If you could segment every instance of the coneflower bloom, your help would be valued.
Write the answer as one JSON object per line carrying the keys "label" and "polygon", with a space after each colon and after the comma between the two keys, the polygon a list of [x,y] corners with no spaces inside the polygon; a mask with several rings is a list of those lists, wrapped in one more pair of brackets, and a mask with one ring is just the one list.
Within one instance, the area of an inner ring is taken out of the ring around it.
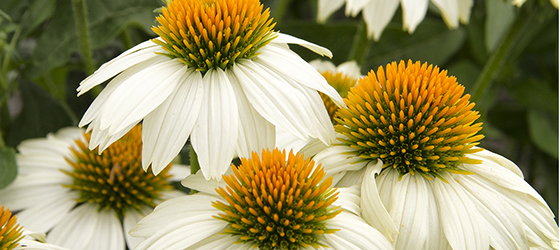
{"label": "coneflower bloom", "polygon": [[264,150],[260,155],[254,152],[251,159],[241,158],[240,167],[232,167],[233,174],[224,176],[222,181],[206,181],[199,175],[191,175],[182,182],[189,187],[201,191],[195,194],[169,200],[161,204],[149,215],[139,222],[138,226],[131,230],[132,235],[146,238],[137,249],[336,249],[392,249],[391,245],[385,237],[359,217],[359,191],[358,187],[336,189],[330,188],[331,178],[323,178],[325,174],[320,166],[315,166],[314,162],[298,154],[281,152],[276,149],[272,151]]}
{"label": "coneflower bloom", "polygon": [[334,130],[317,91],[323,92],[340,105],[344,105],[342,99],[315,69],[288,48],[289,43],[302,45],[322,55],[331,56],[331,52],[325,48],[273,30],[274,24],[268,10],[257,0],[172,0],[162,10],[162,14],[157,19],[160,25],[152,29],[159,37],[142,43],[106,63],[80,84],[78,96],[112,78],[88,109],[78,125],[83,126],[89,124],[87,130],[92,132],[91,149],[99,146],[101,151],[139,122],[143,122],[143,166],[146,170],[151,165],[154,173],[158,174],[179,152],[189,137],[196,153],[205,178],[219,178],[227,170],[234,155],[248,156],[251,151],[275,146],[275,128],[279,127],[302,139],[317,138],[329,145],[334,139]]}
{"label": "coneflower bloom", "polygon": [[141,166],[141,126],[136,126],[128,133],[110,146],[100,155],[97,150],[89,150],[88,143],[90,135],[77,128],[66,128],[42,138],[23,141],[18,147],[19,152],[16,156],[19,172],[14,182],[4,189],[0,190],[0,202],[17,212],[18,222],[27,230],[40,233],[48,233],[46,242],[75,250],[86,249],[96,250],[101,249],[123,249],[126,243],[131,250],[138,242],[126,233],[145,215],[165,199],[179,196],[183,193],[174,189],[169,181],[172,177],[169,172],[173,171],[180,180],[190,172],[189,167],[178,165],[169,166],[158,176],[145,172]]}
{"label": "coneflower bloom", "polygon": [[549,249],[558,247],[558,226],[554,219],[554,215],[542,197],[525,181],[519,168],[509,160],[476,146],[483,136],[477,134],[483,124],[475,122],[479,116],[468,94],[464,95],[464,87],[458,84],[455,78],[431,65],[401,61],[398,65],[394,62],[369,73],[350,92],[345,100],[347,107],[339,110],[337,129],[339,142],[315,155],[314,160],[322,164],[328,175],[334,176],[338,187],[361,183],[361,200],[362,218],[393,240],[396,249],[523,249],[536,248]]}

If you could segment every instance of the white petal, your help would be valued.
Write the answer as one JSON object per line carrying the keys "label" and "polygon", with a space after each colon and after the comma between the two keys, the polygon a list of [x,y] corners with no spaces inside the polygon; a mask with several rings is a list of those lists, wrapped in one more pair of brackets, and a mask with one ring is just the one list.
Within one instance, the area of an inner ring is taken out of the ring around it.
{"label": "white petal", "polygon": [[203,84],[200,72],[189,69],[178,80],[177,89],[159,106],[150,113],[144,118],[142,130],[143,149],[142,156],[142,166],[146,169],[151,163],[153,173],[157,175],[162,170],[174,159],[183,147],[192,131],[198,119],[202,103],[203,91]]}
{"label": "white petal", "polygon": [[4,189],[0,190],[0,200],[2,204],[14,210],[18,210],[33,206],[38,203],[49,202],[68,195],[68,190],[60,185],[67,183],[71,183],[71,178],[63,173],[61,172],[56,173],[42,171],[31,174],[19,174],[16,178],[9,186]]}
{"label": "white petal", "polygon": [[372,0],[347,0],[345,11],[345,15],[348,16],[356,17],[359,12],[363,9],[366,4]]}
{"label": "white petal", "polygon": [[180,181],[184,179],[186,177],[190,175],[191,169],[190,171],[190,166],[186,165],[177,164],[173,164],[171,168],[169,169],[168,174],[170,174],[172,176],[168,179],[171,181]]}
{"label": "white petal", "polygon": [[317,21],[320,23],[325,23],[329,16],[333,14],[334,12],[342,7],[345,1],[346,0],[319,0],[318,2],[318,6]]}
{"label": "white petal", "polygon": [[403,29],[409,32],[409,33],[413,33],[418,25],[424,18],[427,11],[428,4],[428,0],[401,0],[401,4],[403,13]]}
{"label": "white petal", "polygon": [[47,236],[47,242],[57,245],[60,245],[72,249],[124,249],[125,246],[122,231],[122,227],[119,220],[113,211],[101,210],[97,212],[98,208],[96,204],[84,203],[71,211]]}
{"label": "white petal", "polygon": [[364,7],[363,14],[363,19],[367,25],[367,29],[368,37],[372,38],[376,41],[378,41],[384,30],[392,18],[399,5],[399,0],[372,0]]}
{"label": "white petal", "polygon": [[150,59],[154,57],[162,57],[162,55],[155,54],[155,52],[164,52],[162,48],[158,45],[149,40],[135,46],[119,55],[119,56],[104,64],[91,75],[81,82],[79,87],[77,89],[79,96],[88,91],[97,85],[102,83],[121,72],[139,63]]}
{"label": "white petal", "polygon": [[[219,182],[213,179],[207,180],[204,177],[201,171],[199,171],[194,175],[189,175],[180,183],[184,186],[191,189],[207,194],[218,195],[215,191],[215,189],[221,186],[225,186],[225,182]],[[227,174],[229,171],[225,173]]]}
{"label": "white petal", "polygon": [[168,59],[154,64],[135,74],[118,86],[107,99],[101,112],[100,117],[100,129],[103,130],[109,128],[109,134],[117,133],[126,127],[136,123],[161,104],[172,92],[180,82],[179,81],[187,72],[184,64],[175,59],[171,60]]}
{"label": "white petal", "polygon": [[239,114],[235,94],[229,81],[224,71],[218,68],[207,71],[203,79],[204,84],[204,93],[203,102],[199,118],[191,136],[191,141],[197,155],[202,172],[207,179],[213,178],[219,180],[229,167],[234,154],[239,132],[238,128],[239,122]]}
{"label": "white petal", "polygon": [[460,21],[464,24],[468,24],[469,22],[471,11],[471,9],[473,5],[473,0],[458,0],[459,16]]}
{"label": "white petal", "polygon": [[128,232],[139,223],[138,222],[151,212],[153,209],[144,205],[141,212],[135,209],[128,210],[123,219],[123,226],[124,234],[128,248],[129,249],[133,249],[145,239],[138,237],[134,237]]}
{"label": "white petal", "polygon": [[348,61],[343,63],[336,67],[336,72],[339,72],[344,74],[350,77],[357,78],[361,77],[362,76],[360,72],[360,67],[357,63],[356,61],[352,60],[353,61]]}
{"label": "white petal", "polygon": [[523,173],[519,167],[514,163],[508,159],[498,154],[497,154],[485,149],[486,150],[472,154],[468,155],[470,156],[474,156],[478,159],[479,159],[483,160],[486,165],[488,161],[491,161],[513,172],[517,175],[522,178],[524,178]]}
{"label": "white petal", "polygon": [[325,56],[332,58],[332,52],[326,48],[315,44],[296,37],[291,36],[291,35],[280,33],[278,33],[276,38],[271,41],[271,43],[288,44],[297,44],[310,50],[320,55]]}
{"label": "white petal", "polygon": [[337,68],[331,61],[327,60],[316,59],[311,61],[310,60],[309,64],[314,67],[317,71],[322,72],[328,71],[333,72],[335,72]]}
{"label": "white petal", "polygon": [[100,119],[101,113],[105,106],[108,99],[116,89],[117,89],[126,81],[133,76],[140,72],[145,70],[154,64],[162,61],[162,58],[156,57],[139,63],[129,68],[121,73],[111,80],[95,99],[90,106],[86,111],[79,123],[79,127],[82,127],[91,122],[95,119]]}
{"label": "white petal", "polygon": [[361,188],[361,198],[362,218],[370,225],[378,230],[390,240],[392,240],[392,234],[398,234],[399,230],[393,221],[386,208],[380,198],[378,189],[375,178],[381,171],[384,164],[379,160],[377,163],[373,162],[368,164],[367,168]]}
{"label": "white petal", "polygon": [[192,250],[196,249],[201,250],[209,249],[238,250],[244,250],[255,249],[250,242],[242,243],[236,243],[239,241],[239,237],[236,237],[229,234],[216,234],[208,237],[194,245],[186,249],[188,250]]}
{"label": "white petal", "polygon": [[317,164],[321,163],[327,175],[327,176],[332,175],[338,172],[353,170],[357,170],[361,169],[366,166],[367,162],[357,156],[353,154],[349,154],[349,152],[354,152],[355,150],[347,146],[334,145],[318,153],[313,159]]}
{"label": "white petal", "polygon": [[[306,144],[306,140],[304,140],[281,128],[281,127],[277,127],[275,128],[276,132],[276,147],[280,150],[284,149],[288,152],[293,149],[293,152],[297,152],[301,150]],[[327,146],[319,140],[316,141],[320,142],[318,144],[322,145],[322,149],[323,148]]]}
{"label": "white petal", "polygon": [[260,115],[250,103],[242,89],[242,83],[238,82],[236,77],[232,71],[228,71],[227,74],[234,90],[240,115],[239,134],[237,145],[237,152],[238,156],[247,158],[251,156],[251,152],[256,151],[259,155],[263,149],[270,148],[274,148],[275,144],[275,126]]}
{"label": "white petal", "polygon": [[457,29],[459,24],[459,5],[458,0],[431,0],[434,5],[436,5],[440,11],[443,18],[447,26],[452,29]]}
{"label": "white petal", "polygon": [[338,199],[332,204],[336,206],[341,206],[345,210],[352,213],[357,216],[360,216],[361,212],[360,203],[360,184],[355,185],[347,188],[337,188],[338,192],[339,190]]}
{"label": "white petal", "polygon": [[448,173],[441,173],[442,177],[448,180],[448,184],[437,178],[433,180],[433,189],[440,214],[439,218],[443,229],[444,234],[452,248],[455,250],[480,249],[487,249],[490,243],[487,229],[483,227],[482,219],[478,213],[468,193],[454,180],[452,175]]}
{"label": "white petal", "polygon": [[365,172],[366,172],[366,168],[363,168],[359,170],[349,171],[345,171],[344,174],[337,183],[336,186],[339,187],[348,187],[357,184],[361,184],[363,180]]}
{"label": "white petal", "polygon": [[63,192],[53,192],[52,194],[44,193],[44,198],[37,198],[32,206],[26,208],[18,213],[18,222],[27,229],[37,232],[47,232],[67,216],[70,210],[78,203],[74,200],[78,198],[78,192],[68,192],[68,190],[64,190]]}
{"label": "white petal", "polygon": [[314,89],[327,95],[340,107],[346,107],[346,106],[339,94],[325,79],[318,71],[290,50],[282,47],[272,44],[259,49],[260,55],[253,60],[254,62],[267,68],[271,71],[277,73],[282,78],[287,79],[291,79],[301,85]]}
{"label": "white petal", "polygon": [[378,231],[366,223],[359,217],[347,212],[343,212],[338,215],[327,222],[329,228],[340,229],[340,230],[332,234],[323,234],[330,247],[329,249],[377,249],[384,250],[393,248],[389,241]]}

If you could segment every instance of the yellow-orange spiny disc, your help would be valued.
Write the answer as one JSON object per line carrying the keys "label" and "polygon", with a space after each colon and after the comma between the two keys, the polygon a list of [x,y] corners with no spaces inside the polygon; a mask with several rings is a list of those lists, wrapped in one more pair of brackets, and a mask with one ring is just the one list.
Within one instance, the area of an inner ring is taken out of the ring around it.
{"label": "yellow-orange spiny disc", "polygon": [[[325,71],[319,71],[322,75],[327,81],[343,98],[346,97],[351,87],[355,85],[358,79],[350,76],[341,72],[335,72],[327,70]],[[332,122],[336,124],[336,117],[337,119],[336,113],[339,107],[332,101],[330,97],[320,92],[319,93],[322,99],[328,112]]]}
{"label": "yellow-orange spiny disc", "polygon": [[325,173],[321,167],[315,167],[314,162],[309,159],[304,160],[302,155],[290,152],[287,159],[285,151],[273,150],[263,150],[261,158],[257,153],[253,153],[251,159],[242,158],[239,168],[233,167],[235,175],[223,176],[227,185],[225,189],[221,187],[217,189],[218,194],[227,201],[228,204],[218,201],[212,205],[225,213],[216,218],[221,219],[230,223],[224,233],[240,236],[240,242],[251,242],[260,249],[298,249],[309,246],[316,247],[322,246],[316,236],[323,234],[336,232],[336,229],[327,228],[327,221],[341,212],[340,208],[331,206],[336,201],[338,193],[330,187],[332,180],[331,176],[323,181]]}
{"label": "yellow-orange spiny disc", "polygon": [[62,171],[72,177],[74,183],[64,186],[79,191],[80,196],[77,202],[89,202],[98,204],[100,209],[112,209],[119,215],[123,215],[129,207],[140,210],[142,206],[155,207],[155,200],[160,199],[161,191],[173,189],[167,180],[170,176],[168,172],[169,166],[156,176],[150,170],[144,171],[141,165],[142,146],[141,131],[141,125],[137,125],[121,138],[112,144],[100,154],[97,149],[89,151],[88,144],[91,134],[85,134],[86,142],[79,138],[71,148],[72,154],[66,161],[73,167],[73,171]]}
{"label": "yellow-orange spiny disc", "polygon": [[480,116],[477,111],[473,111],[474,104],[469,101],[470,95],[463,95],[464,87],[458,84],[455,77],[447,76],[447,71],[440,71],[439,67],[410,61],[406,65],[403,60],[398,64],[394,62],[387,65],[385,70],[380,66],[376,74],[372,70],[367,77],[361,78],[345,99],[348,109],[340,109],[338,113],[339,118],[336,130],[347,137],[340,140],[359,152],[360,157],[371,160],[378,159],[383,160],[384,166],[397,169],[401,175],[408,173],[418,173],[429,178],[433,176],[440,177],[439,172],[446,171],[457,173],[469,173],[458,168],[461,163],[480,163],[479,161],[467,158],[466,154],[477,152],[483,149],[473,148],[484,135],[476,135],[481,128],[482,123],[472,124]]}
{"label": "yellow-orange spiny disc", "polygon": [[22,234],[23,230],[22,226],[18,225],[17,222],[16,216],[12,214],[8,208],[6,208],[0,204],[0,249],[5,250],[3,249],[9,250],[13,249],[18,246],[18,242],[23,238]]}
{"label": "yellow-orange spiny disc", "polygon": [[151,40],[160,45],[168,52],[167,56],[178,59],[185,64],[203,73],[212,68],[218,68],[225,69],[232,66],[235,61],[242,58],[250,58],[258,55],[258,50],[276,37],[276,33],[272,30],[275,25],[269,17],[269,9],[263,10],[263,5],[257,0],[171,0],[162,10],[162,14],[156,18],[160,25],[151,29],[160,36],[162,40],[156,39]]}

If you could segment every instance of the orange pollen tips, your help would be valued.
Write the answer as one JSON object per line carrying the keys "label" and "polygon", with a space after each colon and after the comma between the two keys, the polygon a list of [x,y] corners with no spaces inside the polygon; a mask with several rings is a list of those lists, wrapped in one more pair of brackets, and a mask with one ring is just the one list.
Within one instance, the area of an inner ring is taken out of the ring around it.
{"label": "orange pollen tips", "polygon": [[145,172],[142,168],[141,163],[142,144],[141,137],[141,125],[137,125],[121,138],[98,155],[98,149],[92,150],[87,149],[91,134],[85,134],[85,140],[77,139],[71,149],[72,155],[65,160],[74,168],[73,172],[61,170],[73,178],[73,184],[63,186],[79,192],[78,202],[86,202],[97,203],[101,209],[112,209],[119,215],[123,215],[129,207],[140,210],[142,206],[156,207],[154,201],[160,198],[161,191],[169,190],[173,187],[166,181],[170,177],[167,173],[169,166],[156,176],[149,169]]}
{"label": "orange pollen tips", "polygon": [[0,249],[4,249],[9,250],[13,249],[18,246],[18,242],[23,238],[23,227],[17,224],[16,216],[11,213],[9,208],[4,209],[4,205],[0,204]]}
{"label": "orange pollen tips", "polygon": [[352,88],[345,101],[349,109],[339,109],[336,130],[346,136],[341,141],[356,150],[363,159],[381,159],[386,167],[396,168],[401,175],[418,173],[428,178],[435,177],[441,178],[440,171],[448,171],[454,173],[470,173],[457,167],[463,163],[477,164],[481,162],[469,158],[465,155],[483,150],[479,148],[473,148],[484,135],[476,135],[481,128],[482,123],[473,124],[480,116],[477,111],[471,111],[475,104],[469,101],[470,95],[463,95],[464,87],[458,84],[455,77],[447,76],[447,71],[440,71],[437,66],[415,63],[409,60],[406,65],[403,60],[397,65],[396,61],[387,65],[385,70],[380,66],[376,74],[372,71],[365,77],[360,79],[356,87]]}
{"label": "orange pollen tips", "polygon": [[[355,85],[358,79],[347,75],[341,72],[333,72],[328,70],[326,71],[320,72],[327,81],[343,98],[346,97],[351,87]],[[330,97],[320,92],[319,93],[322,99],[328,112],[332,122],[336,125],[336,117],[337,119],[336,112],[338,111],[339,107],[332,101]]]}
{"label": "orange pollen tips", "polygon": [[309,159],[304,160],[303,155],[290,153],[286,159],[286,152],[275,149],[271,152],[263,150],[261,158],[257,153],[252,153],[252,159],[241,158],[241,164],[238,168],[233,165],[234,175],[228,176],[224,175],[224,179],[227,184],[226,188],[221,187],[215,190],[228,204],[218,201],[214,202],[212,206],[226,213],[215,217],[230,223],[223,231],[229,234],[239,236],[241,242],[251,242],[260,249],[298,249],[309,246],[317,248],[324,245],[319,242],[318,235],[338,231],[327,228],[328,220],[339,214],[342,210],[331,205],[337,200],[338,192],[330,187],[333,178],[329,177],[323,181],[325,173],[320,166],[315,167],[314,162]]}
{"label": "orange pollen tips", "polygon": [[166,55],[172,58],[176,58],[188,66],[204,73],[210,69],[215,68],[225,69],[230,67],[238,60],[244,58],[251,58],[258,55],[258,50],[275,38],[277,33],[273,31],[274,24],[268,9],[263,11],[263,5],[257,0],[171,0],[162,10],[162,14],[156,18],[160,25],[151,29],[161,37],[151,40],[166,49]]}
{"label": "orange pollen tips", "polygon": [[9,250],[13,249],[18,246],[18,242],[23,238],[22,234],[24,228],[17,224],[16,216],[12,214],[8,208],[6,208],[0,204],[0,249],[4,249]]}

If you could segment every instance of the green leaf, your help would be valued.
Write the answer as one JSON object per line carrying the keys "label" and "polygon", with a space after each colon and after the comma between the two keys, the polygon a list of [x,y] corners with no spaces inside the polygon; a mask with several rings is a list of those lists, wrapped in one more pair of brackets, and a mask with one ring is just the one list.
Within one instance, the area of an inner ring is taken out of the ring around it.
{"label": "green leaf", "polygon": [[[104,47],[110,41],[122,32],[128,25],[136,25],[148,30],[155,24],[155,17],[153,10],[160,6],[157,1],[149,0],[121,0],[117,1],[109,0],[98,0],[94,1],[87,1],[87,5],[90,34],[90,41],[92,49],[98,49]],[[79,43],[77,34],[70,0],[57,1],[57,5],[50,23],[39,39],[36,47],[31,57],[31,68],[28,73],[30,78],[34,78],[53,68],[58,67],[66,63],[72,54],[79,50]]]}
{"label": "green leaf", "polygon": [[408,60],[426,62],[437,65],[441,67],[463,46],[466,38],[466,31],[461,27],[455,30],[449,30],[445,24],[439,19],[424,19],[413,34],[409,34],[401,29],[401,24],[391,23],[386,29],[381,37],[380,41],[376,43],[372,43],[366,62],[362,68],[371,69],[376,70],[379,66],[383,66],[393,61]]}
{"label": "green leaf", "polygon": [[22,99],[22,110],[15,120],[10,123],[6,140],[8,145],[15,146],[25,139],[46,136],[49,132],[54,132],[63,127],[72,126],[72,120],[62,105],[44,90],[33,83],[22,80],[19,84],[19,91]]}
{"label": "green leaf", "polygon": [[540,81],[536,79],[529,79],[511,87],[510,91],[517,101],[527,107],[539,110],[548,111],[554,113],[558,113],[558,91],[552,89],[548,86],[546,82]]}
{"label": "green leaf", "polygon": [[468,93],[476,81],[477,77],[481,73],[481,68],[475,63],[470,60],[466,59],[462,59],[462,60],[454,62],[448,66],[448,74],[456,77],[458,83],[466,87],[466,92]]}
{"label": "green leaf", "polygon": [[26,10],[23,15],[20,24],[22,31],[22,37],[25,37],[46,20],[51,17],[51,16],[54,11],[56,3],[56,0],[43,0],[39,1],[33,1],[30,6],[26,8]]}
{"label": "green leaf", "polygon": [[558,122],[558,115],[551,115],[544,111],[535,109],[531,109],[528,113],[527,119],[528,119],[529,130],[531,139],[537,147],[545,152],[558,159]]}
{"label": "green leaf", "polygon": [[9,185],[16,177],[18,171],[16,161],[15,152],[13,148],[7,147],[0,147],[0,189],[2,189]]}
{"label": "green leaf", "polygon": [[486,15],[487,13],[485,24],[485,43],[487,51],[490,52],[494,51],[497,47],[503,36],[508,29],[515,18],[515,6],[508,1],[486,1]]}

